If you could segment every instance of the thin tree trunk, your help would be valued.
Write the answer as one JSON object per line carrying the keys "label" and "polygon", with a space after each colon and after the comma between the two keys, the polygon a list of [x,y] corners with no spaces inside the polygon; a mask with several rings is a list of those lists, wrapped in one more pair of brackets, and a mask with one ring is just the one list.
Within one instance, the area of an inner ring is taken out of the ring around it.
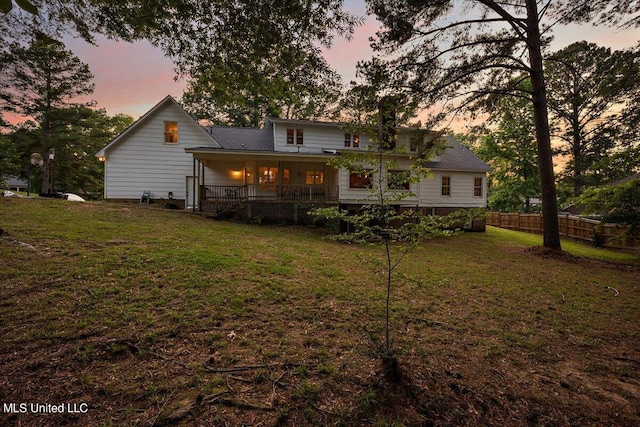
{"label": "thin tree trunk", "polygon": [[541,50],[541,41],[536,0],[526,0],[527,12],[527,40],[531,69],[530,73],[533,92],[533,104],[539,163],[539,167],[542,195],[543,235],[543,246],[560,251],[561,247],[557,211],[557,204],[551,144],[543,66],[543,60]]}

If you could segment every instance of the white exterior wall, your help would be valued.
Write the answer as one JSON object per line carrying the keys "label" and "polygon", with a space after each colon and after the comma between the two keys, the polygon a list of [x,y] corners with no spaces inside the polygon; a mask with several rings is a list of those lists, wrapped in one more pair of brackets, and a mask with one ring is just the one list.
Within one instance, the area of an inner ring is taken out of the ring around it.
{"label": "white exterior wall", "polygon": [[244,169],[251,166],[252,163],[248,163],[243,161],[230,160],[204,160],[205,167],[204,174],[204,181],[205,185],[236,186],[244,185]]}
{"label": "white exterior wall", "polygon": [[[296,125],[290,124],[274,123],[275,151],[290,152],[313,153],[322,153],[322,150],[329,149],[336,149],[345,150],[344,141],[345,132],[336,127],[319,125]],[[291,144],[287,144],[287,128],[298,129],[303,129],[303,145]],[[351,148],[354,150],[365,150],[369,142],[368,137],[364,135],[360,135],[359,149]]]}
{"label": "white exterior wall", "polygon": [[[144,191],[151,191],[151,199],[168,199],[168,192],[173,192],[174,199],[185,200],[186,176],[193,175],[193,156],[184,152],[185,148],[208,146],[214,145],[211,139],[203,132],[201,128],[173,103],[166,103],[137,127],[133,128],[119,141],[107,151],[105,165],[105,199],[139,199]],[[164,125],[164,121],[178,121],[178,143],[164,143]]]}
{"label": "white exterior wall", "polygon": [[[372,198],[371,191],[370,189],[356,189],[350,188],[350,181],[349,183],[350,172],[345,169],[340,169],[339,175],[340,201],[344,203],[357,203],[364,202]],[[420,187],[419,183],[410,183],[409,191],[414,194],[397,202],[397,204],[404,205],[415,205],[419,199],[419,195]],[[392,166],[392,170],[399,170],[406,171],[410,170],[410,160],[401,160],[397,162],[397,164]],[[373,179],[377,181],[377,173]]]}
{"label": "white exterior wall", "polygon": [[[421,180],[419,187],[419,202],[420,206],[429,207],[486,207],[486,175],[483,173],[432,170],[432,178]],[[443,175],[450,177],[451,196],[442,196],[441,192]],[[474,196],[474,178],[483,178],[483,189],[481,197]]]}

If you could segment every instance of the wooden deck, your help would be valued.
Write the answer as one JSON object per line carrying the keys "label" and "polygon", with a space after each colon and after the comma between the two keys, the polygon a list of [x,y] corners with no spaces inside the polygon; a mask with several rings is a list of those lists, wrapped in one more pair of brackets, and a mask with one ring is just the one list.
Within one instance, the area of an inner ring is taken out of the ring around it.
{"label": "wooden deck", "polygon": [[268,202],[282,204],[310,204],[317,205],[338,203],[338,186],[312,185],[301,185],[281,184],[261,185],[226,186],[212,185],[200,185],[199,211],[229,216],[244,209],[250,204],[257,202]]}

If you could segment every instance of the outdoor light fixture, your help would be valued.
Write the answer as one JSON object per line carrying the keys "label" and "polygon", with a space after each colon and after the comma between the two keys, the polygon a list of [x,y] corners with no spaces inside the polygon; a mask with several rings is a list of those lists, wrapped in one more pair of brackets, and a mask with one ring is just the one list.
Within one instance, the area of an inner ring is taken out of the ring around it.
{"label": "outdoor light fixture", "polygon": [[237,178],[241,177],[242,173],[242,171],[240,170],[232,170],[231,172],[233,177],[236,178]]}
{"label": "outdoor light fixture", "polygon": [[43,160],[42,156],[38,153],[33,153],[30,157],[30,161],[31,165],[36,166],[42,166],[43,164]]}
{"label": "outdoor light fixture", "polygon": [[169,191],[171,192],[168,192],[168,198],[171,200],[173,200],[173,192]]}

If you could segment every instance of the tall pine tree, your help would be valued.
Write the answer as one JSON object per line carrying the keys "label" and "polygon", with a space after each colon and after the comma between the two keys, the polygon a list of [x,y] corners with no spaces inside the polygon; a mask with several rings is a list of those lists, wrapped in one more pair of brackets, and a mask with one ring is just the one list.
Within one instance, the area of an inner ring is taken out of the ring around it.
{"label": "tall pine tree", "polygon": [[55,188],[52,180],[50,154],[61,148],[55,146],[53,134],[58,132],[60,124],[55,126],[54,115],[69,107],[90,106],[93,102],[80,102],[79,99],[93,92],[94,86],[91,82],[93,77],[87,65],[83,63],[70,51],[66,49],[63,43],[40,32],[36,32],[28,47],[15,42],[11,44],[8,52],[3,55],[3,73],[1,79],[2,85],[5,89],[2,95],[4,109],[12,112],[28,120],[33,120],[42,134],[42,147],[44,154],[42,192],[52,192]]}
{"label": "tall pine tree", "polygon": [[557,130],[556,134],[563,142],[560,153],[569,157],[561,180],[572,187],[573,196],[578,196],[584,186],[599,185],[612,178],[605,165],[612,156],[618,156],[629,148],[630,139],[625,130],[623,109],[640,102],[637,98],[637,92],[640,87],[640,62],[637,55],[629,51],[616,51],[584,41],[572,44],[549,57],[546,64],[549,107],[552,122]]}

